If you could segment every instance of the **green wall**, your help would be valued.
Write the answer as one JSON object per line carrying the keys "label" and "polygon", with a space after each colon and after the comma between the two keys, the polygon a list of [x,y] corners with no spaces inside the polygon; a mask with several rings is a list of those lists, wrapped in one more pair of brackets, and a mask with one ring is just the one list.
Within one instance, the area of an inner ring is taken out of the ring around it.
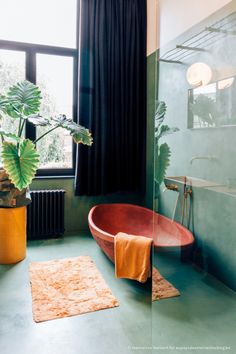
{"label": "green wall", "polygon": [[[171,164],[168,170],[168,176],[190,176],[210,181],[206,187],[193,187],[192,208],[192,220],[190,226],[196,239],[196,247],[193,259],[207,271],[213,274],[227,285],[236,290],[236,220],[235,216],[236,204],[236,193],[228,187],[229,179],[236,179],[236,165],[235,161],[236,151],[235,144],[236,126],[198,129],[188,129],[188,91],[190,87],[186,79],[186,71],[191,64],[197,62],[206,62],[212,69],[214,82],[236,74],[236,47],[235,38],[225,37],[222,41],[216,41],[210,48],[210,42],[206,53],[191,55],[182,64],[166,63],[160,63],[159,88],[159,99],[165,101],[168,107],[166,124],[179,127],[180,131],[166,137],[165,141],[169,143],[172,151]],[[174,191],[161,192],[159,211],[163,214],[172,217],[177,195]],[[180,221],[181,217],[183,196],[183,188],[181,187],[175,220]],[[193,156],[215,156],[216,160],[200,159],[190,162]],[[222,189],[214,187],[214,183],[221,185]],[[176,44],[182,41],[181,37],[176,39]],[[164,49],[160,54],[163,55]],[[222,105],[226,103],[222,101]]]}
{"label": "green wall", "polygon": [[153,175],[154,169],[154,126],[155,106],[156,84],[155,78],[157,74],[157,61],[156,59],[157,55],[156,51],[147,57],[147,134],[146,157],[146,194],[145,203],[148,208],[153,209],[153,187],[154,173]]}
{"label": "green wall", "polygon": [[88,215],[89,211],[94,205],[102,203],[111,203],[115,202],[132,203],[140,205],[143,205],[144,196],[140,194],[132,194],[128,193],[124,194],[118,193],[105,196],[92,197],[80,196],[75,196],[74,194],[73,179],[35,179],[32,184],[31,187],[32,190],[48,189],[63,189],[66,191],[65,200],[65,224],[66,234],[71,234],[82,231],[88,231]]}

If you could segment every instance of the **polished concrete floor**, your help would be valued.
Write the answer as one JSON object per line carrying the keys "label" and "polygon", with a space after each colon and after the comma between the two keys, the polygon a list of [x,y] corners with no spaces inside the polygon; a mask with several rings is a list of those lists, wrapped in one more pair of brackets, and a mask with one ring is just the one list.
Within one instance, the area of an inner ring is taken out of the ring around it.
{"label": "polished concrete floor", "polygon": [[153,346],[160,347],[159,352],[168,353],[193,353],[197,354],[227,352],[232,353],[236,353],[236,297],[235,293],[213,277],[190,265],[181,263],[177,254],[169,251],[155,253],[154,262],[163,276],[171,282],[181,293],[180,297],[154,302],[152,306],[152,334]]}
{"label": "polished concrete floor", "polygon": [[[114,278],[114,266],[105,256],[92,238],[88,234],[49,241],[36,241],[28,243],[27,258],[23,261],[13,266],[0,266],[0,354],[120,354],[132,353],[131,346],[147,347],[151,345],[151,308],[150,287],[131,281]],[[32,318],[31,299],[28,270],[28,266],[30,262],[78,256],[79,255],[89,255],[93,259],[113,293],[119,301],[119,307],[76,316],[39,323],[34,323]]]}
{"label": "polished concrete floor", "polygon": [[[27,258],[15,266],[0,266],[0,354],[95,354],[158,353],[162,354],[177,353],[215,353],[220,351],[195,347],[208,347],[219,346],[231,347],[230,353],[236,353],[235,327],[236,323],[236,311],[235,294],[215,279],[186,264],[181,264],[176,256],[169,252],[155,254],[154,261],[163,275],[175,285],[181,292],[181,297],[154,302],[151,306],[150,297],[150,287],[132,281],[114,278],[114,266],[101,251],[92,238],[87,235],[79,235],[56,240],[30,242],[28,245]],[[29,284],[28,266],[31,261],[40,261],[77,256],[88,255],[92,257],[107,283],[120,303],[121,307],[35,324],[32,318],[30,285]],[[188,345],[196,348],[191,350]]]}

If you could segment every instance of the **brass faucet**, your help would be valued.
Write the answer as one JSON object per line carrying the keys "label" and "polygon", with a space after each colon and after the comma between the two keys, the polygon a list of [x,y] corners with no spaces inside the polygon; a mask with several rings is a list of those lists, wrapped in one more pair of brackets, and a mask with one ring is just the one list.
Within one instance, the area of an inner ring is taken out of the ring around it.
{"label": "brass faucet", "polygon": [[179,191],[179,187],[175,184],[166,184],[166,188],[164,188],[164,191],[169,190],[175,191],[178,192]]}
{"label": "brass faucet", "polygon": [[186,220],[186,224],[188,224],[189,220],[189,218],[190,204],[188,208],[188,195],[191,199],[193,193],[192,186],[193,185],[187,186],[187,177],[185,177],[184,180],[184,191],[183,195],[182,212],[182,217],[181,224],[184,225],[185,218]]}

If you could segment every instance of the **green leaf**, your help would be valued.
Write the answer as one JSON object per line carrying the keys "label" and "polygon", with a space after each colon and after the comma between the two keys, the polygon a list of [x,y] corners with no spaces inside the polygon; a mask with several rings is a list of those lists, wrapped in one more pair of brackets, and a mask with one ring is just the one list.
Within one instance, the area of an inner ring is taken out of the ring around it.
{"label": "green leaf", "polygon": [[218,125],[218,120],[220,116],[220,114],[217,109],[217,105],[215,101],[211,98],[203,94],[201,94],[197,96],[197,97],[194,101],[194,103],[190,103],[190,109],[194,115],[196,115],[204,122],[211,126]]}
{"label": "green leaf", "polygon": [[7,114],[14,118],[18,118],[23,115],[25,117],[30,115],[35,114],[39,111],[41,99],[41,94],[39,88],[35,85],[30,82],[25,80],[25,81],[18,83],[10,88],[6,96],[7,102],[5,110]]}
{"label": "green leaf", "polygon": [[171,150],[167,143],[163,143],[158,150],[158,146],[157,148],[155,162],[155,181],[160,184],[162,183],[166,175],[166,172],[168,167],[170,163]]}
{"label": "green leaf", "polygon": [[16,135],[11,133],[7,133],[0,129],[0,135],[3,135],[1,136],[6,137],[14,140],[15,141],[19,142],[21,139],[22,138],[20,138]]}
{"label": "green leaf", "polygon": [[77,128],[77,131],[72,132],[71,135],[73,138],[74,142],[78,144],[81,143],[85,145],[91,146],[93,142],[93,139],[89,130],[81,126]]}
{"label": "green leaf", "polygon": [[6,96],[0,94],[0,111],[4,112],[5,113],[6,106],[8,101],[7,102]]}
{"label": "green leaf", "polygon": [[36,126],[48,126],[50,123],[48,119],[47,118],[43,118],[41,115],[37,114],[36,115],[32,115],[27,118],[28,121]]}
{"label": "green leaf", "polygon": [[160,127],[160,131],[158,135],[158,133],[157,131],[158,136],[157,134],[157,138],[159,139],[162,138],[162,137],[175,132],[179,131],[179,128],[175,127],[170,128],[168,125],[163,125]]}
{"label": "green leaf", "polygon": [[165,117],[167,107],[165,102],[161,101],[159,103],[158,101],[157,108],[155,114],[155,129],[158,129],[159,127],[162,123]]}
{"label": "green leaf", "polygon": [[88,129],[76,123],[70,119],[67,119],[65,115],[60,115],[51,119],[55,122],[56,126],[64,128],[68,130],[76,143],[81,143],[85,145],[91,146],[93,142],[93,140],[91,134]]}
{"label": "green leaf", "polygon": [[20,142],[19,150],[19,154],[18,152],[17,145],[8,142],[4,142],[3,145],[2,152],[3,166],[9,176],[9,180],[10,179],[17,189],[22,190],[27,187],[28,187],[34,177],[39,164],[39,155],[35,148],[35,145],[29,139],[25,139],[21,144]]}

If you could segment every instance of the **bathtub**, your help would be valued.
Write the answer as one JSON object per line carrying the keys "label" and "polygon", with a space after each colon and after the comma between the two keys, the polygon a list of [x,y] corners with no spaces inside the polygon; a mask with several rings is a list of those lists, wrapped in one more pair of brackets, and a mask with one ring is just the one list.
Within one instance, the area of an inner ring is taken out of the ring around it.
{"label": "bathtub", "polygon": [[118,232],[122,232],[133,235],[146,236],[144,237],[152,238],[155,247],[181,247],[190,245],[194,242],[194,238],[191,232],[178,223],[173,221],[166,217],[152,211],[144,207],[130,204],[100,204],[92,208],[89,213],[88,218],[89,227],[93,237],[100,247],[112,262],[114,262],[114,237]]}

